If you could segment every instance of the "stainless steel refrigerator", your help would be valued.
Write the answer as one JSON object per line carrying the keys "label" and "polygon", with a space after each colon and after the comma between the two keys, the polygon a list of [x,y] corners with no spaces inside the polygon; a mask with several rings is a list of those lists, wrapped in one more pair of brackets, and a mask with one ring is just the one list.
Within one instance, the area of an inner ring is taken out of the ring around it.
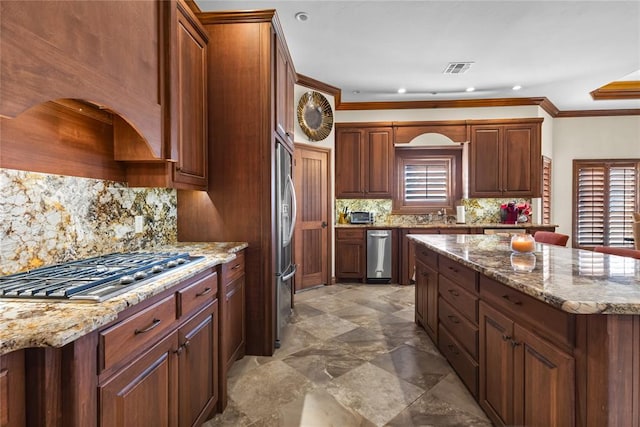
{"label": "stainless steel refrigerator", "polygon": [[276,268],[276,335],[275,347],[279,349],[285,326],[289,323],[292,311],[293,282],[297,267],[293,260],[293,238],[296,219],[296,201],[295,190],[292,175],[292,155],[281,143],[276,143]]}

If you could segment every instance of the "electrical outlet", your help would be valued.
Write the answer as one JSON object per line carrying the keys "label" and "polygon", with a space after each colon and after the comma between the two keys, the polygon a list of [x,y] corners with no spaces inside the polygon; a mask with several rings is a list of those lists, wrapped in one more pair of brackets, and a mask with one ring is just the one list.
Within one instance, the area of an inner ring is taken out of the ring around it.
{"label": "electrical outlet", "polygon": [[134,224],[134,230],[136,234],[140,234],[143,233],[144,223],[144,217],[140,215],[136,215],[134,219],[135,219]]}

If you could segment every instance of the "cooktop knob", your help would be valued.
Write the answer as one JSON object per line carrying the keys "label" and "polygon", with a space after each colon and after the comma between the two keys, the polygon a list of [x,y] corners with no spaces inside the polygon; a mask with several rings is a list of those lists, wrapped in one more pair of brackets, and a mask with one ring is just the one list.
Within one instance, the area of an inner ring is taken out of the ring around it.
{"label": "cooktop knob", "polygon": [[133,276],[135,280],[141,280],[147,277],[147,273],[146,273],[142,271],[139,271],[133,274],[135,275]]}
{"label": "cooktop knob", "polygon": [[133,283],[135,279],[133,277],[129,275],[123,275],[119,280],[119,284],[123,284],[122,285]]}

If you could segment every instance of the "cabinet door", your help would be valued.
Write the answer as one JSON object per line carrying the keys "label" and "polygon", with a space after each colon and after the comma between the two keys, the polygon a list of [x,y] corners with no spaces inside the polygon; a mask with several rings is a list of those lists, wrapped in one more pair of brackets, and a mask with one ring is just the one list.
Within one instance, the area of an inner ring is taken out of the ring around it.
{"label": "cabinet door", "polygon": [[275,65],[276,77],[276,131],[280,134],[287,144],[293,146],[293,86],[295,82],[295,77],[292,81],[292,73],[285,49],[281,43],[274,34],[276,49],[276,61]]}
{"label": "cabinet door", "polygon": [[365,189],[365,196],[373,198],[392,198],[393,162],[393,157],[394,149],[391,128],[366,129],[366,139],[365,150],[363,158],[365,161],[363,166],[366,170]]}
{"label": "cabinet door", "polygon": [[237,358],[244,356],[245,334],[245,277],[243,274],[225,286],[225,320],[224,325],[225,355],[225,362],[228,368]]}
{"label": "cabinet door", "polygon": [[513,352],[511,343],[513,338],[513,322],[509,319],[491,308],[484,302],[480,302],[479,326],[480,330],[480,355],[479,359],[480,381],[479,401],[481,406],[496,425],[509,425],[513,423]]}
{"label": "cabinet door", "polygon": [[153,347],[137,360],[125,367],[99,388],[100,410],[99,418],[101,427],[128,427],[151,426],[168,427],[177,426],[177,409],[178,401],[175,391],[175,386],[177,378],[177,362],[175,352],[178,347],[178,336],[174,333],[165,338]]}
{"label": "cabinet door", "polygon": [[25,361],[24,350],[18,350],[0,357],[0,427],[17,427],[24,426],[26,421],[25,404]]}
{"label": "cabinet door", "polygon": [[207,47],[205,39],[190,21],[190,16],[183,8],[182,4],[178,3],[177,20],[176,73],[177,84],[175,88],[177,92],[172,102],[177,103],[177,109],[173,109],[177,116],[173,123],[177,128],[178,161],[174,166],[174,175],[173,180],[176,187],[191,189],[207,189],[207,114],[206,57]]}
{"label": "cabinet door", "polygon": [[402,238],[402,246],[400,256],[402,267],[400,272],[401,278],[401,284],[410,284],[414,274],[415,268],[415,245],[405,236],[408,234],[438,234],[438,229],[433,228],[431,229],[414,229],[404,230],[401,232]]}
{"label": "cabinet door", "polygon": [[575,395],[574,360],[570,355],[543,341],[516,323],[514,338],[514,414],[513,425],[560,427],[574,425],[574,399]]}
{"label": "cabinet door", "polygon": [[502,177],[504,195],[509,197],[528,196],[532,196],[539,191],[536,184],[540,177],[542,167],[541,162],[540,145],[538,142],[537,131],[538,125],[526,124],[520,125],[508,125],[504,126],[503,138],[503,154]]}
{"label": "cabinet door", "polygon": [[502,126],[472,126],[471,129],[469,175],[469,189],[470,197],[498,197],[502,196],[503,189],[502,184],[502,152],[501,148],[502,132]]}
{"label": "cabinet door", "polygon": [[364,164],[363,158],[364,152],[364,132],[360,129],[336,129],[335,180],[335,186],[336,198],[363,198],[365,173],[363,168]]}
{"label": "cabinet door", "polygon": [[438,341],[437,333],[438,329],[438,272],[420,262],[416,262],[416,314],[421,316],[422,321],[422,325],[427,333],[436,344]]}
{"label": "cabinet door", "polygon": [[180,427],[191,426],[201,424],[211,411],[217,401],[218,379],[217,371],[218,363],[218,304],[216,300],[179,329],[179,354],[178,363],[179,381],[178,385],[179,423]]}
{"label": "cabinet door", "polygon": [[363,279],[365,275],[366,262],[365,245],[364,239],[363,241],[336,241],[336,259],[335,261],[336,277],[340,278],[355,279]]}

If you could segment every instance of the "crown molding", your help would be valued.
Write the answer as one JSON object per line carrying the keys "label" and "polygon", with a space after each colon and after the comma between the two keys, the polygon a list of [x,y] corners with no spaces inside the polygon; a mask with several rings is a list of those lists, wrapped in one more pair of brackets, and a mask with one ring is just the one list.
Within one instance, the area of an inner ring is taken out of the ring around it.
{"label": "crown molding", "polygon": [[619,109],[615,110],[571,110],[561,111],[553,117],[558,118],[568,118],[589,117],[632,116],[640,115],[640,109]]}
{"label": "crown molding", "polygon": [[610,83],[595,90],[590,93],[594,100],[605,100],[628,99],[640,99],[640,81],[619,81]]}
{"label": "crown molding", "polygon": [[[301,85],[314,90],[326,93],[333,96],[335,98],[340,98],[341,90],[338,88],[322,82],[302,74],[297,74],[297,84]],[[338,102],[336,99],[336,105]]]}
{"label": "crown molding", "polygon": [[268,22],[272,22],[276,14],[275,9],[268,9],[264,10],[233,11],[211,12],[202,12],[197,14],[198,18],[203,25],[209,24],[230,23],[245,23]]}

